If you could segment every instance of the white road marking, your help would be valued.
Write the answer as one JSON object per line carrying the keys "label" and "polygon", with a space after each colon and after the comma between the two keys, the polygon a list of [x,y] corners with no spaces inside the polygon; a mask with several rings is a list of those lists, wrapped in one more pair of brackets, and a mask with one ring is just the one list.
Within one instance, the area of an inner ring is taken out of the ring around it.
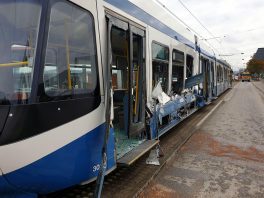
{"label": "white road marking", "polygon": [[218,107],[222,104],[223,100],[220,100],[218,104],[204,117],[201,121],[198,122],[200,123],[197,123],[196,128],[199,128],[206,120]]}

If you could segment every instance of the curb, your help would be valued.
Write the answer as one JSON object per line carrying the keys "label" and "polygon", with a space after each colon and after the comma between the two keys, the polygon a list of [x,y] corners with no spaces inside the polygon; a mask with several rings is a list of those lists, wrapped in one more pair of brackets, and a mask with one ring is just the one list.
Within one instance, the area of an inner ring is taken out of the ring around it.
{"label": "curb", "polygon": [[260,88],[253,82],[252,81],[253,86],[257,89],[263,94],[264,94],[264,91]]}
{"label": "curb", "polygon": [[198,121],[200,122],[196,124],[196,129],[198,129],[208,118],[223,102],[225,100],[220,100],[218,104],[204,117],[201,121]]}
{"label": "curb", "polygon": [[158,174],[161,170],[175,155],[182,147],[191,137],[195,132],[198,129],[195,127],[190,134],[176,149],[159,167],[152,176],[145,184],[133,197],[133,198],[137,198],[147,187],[150,183]]}

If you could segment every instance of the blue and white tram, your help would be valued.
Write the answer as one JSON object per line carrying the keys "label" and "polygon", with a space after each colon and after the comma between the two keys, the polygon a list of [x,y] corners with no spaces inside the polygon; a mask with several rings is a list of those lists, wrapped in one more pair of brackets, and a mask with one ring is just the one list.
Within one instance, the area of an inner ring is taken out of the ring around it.
{"label": "blue and white tram", "polygon": [[[45,194],[79,184],[87,183],[96,179],[102,160],[102,147],[107,146],[107,174],[115,169],[118,163],[130,164],[158,143],[157,138],[202,106],[230,87],[230,66],[216,57],[211,49],[200,43],[199,39],[156,3],[151,1],[145,2],[136,0],[11,0],[1,0],[0,5],[0,162],[0,197],[35,197],[39,194]],[[158,87],[160,91],[159,97],[154,97],[153,90]],[[136,155],[129,155],[139,148],[145,151]],[[112,95],[105,92],[111,85]],[[108,132],[109,125],[108,118],[111,119],[111,128]],[[109,79],[108,71],[112,74]],[[108,108],[108,101],[112,102]]]}

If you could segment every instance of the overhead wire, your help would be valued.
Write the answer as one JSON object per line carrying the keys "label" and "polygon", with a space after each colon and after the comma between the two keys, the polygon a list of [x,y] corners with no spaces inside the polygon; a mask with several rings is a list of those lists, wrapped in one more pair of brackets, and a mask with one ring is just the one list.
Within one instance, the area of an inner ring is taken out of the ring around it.
{"label": "overhead wire", "polygon": [[176,18],[184,25],[190,30],[196,34],[198,36],[202,38],[203,38],[200,34],[186,23],[173,12],[160,1],[158,0],[154,0],[168,12],[173,16]]}
{"label": "overhead wire", "polygon": [[[191,27],[186,23],[179,17],[167,7],[160,1],[159,0],[155,0],[159,5],[163,7],[163,9],[164,9],[174,17],[178,20],[185,26],[186,26],[186,28],[193,32],[193,33],[199,37],[203,40],[205,40],[205,38],[199,33]],[[214,47],[214,46],[206,41],[210,46],[212,49],[213,47],[213,51],[217,51],[219,54],[219,51],[215,48]]]}
{"label": "overhead wire", "polygon": [[255,31],[262,29],[264,29],[264,25],[263,27],[253,28],[245,30],[239,31],[235,31],[220,35],[217,36],[212,38],[205,38],[204,40],[220,39],[224,39],[223,38],[234,36],[232,35],[242,34]]}
{"label": "overhead wire", "polygon": [[[210,41],[212,39],[209,39],[209,41],[202,36],[196,30],[192,28],[185,22],[173,12],[160,1],[158,0],[154,0],[168,12],[178,20],[184,25],[186,26],[186,29],[188,29],[198,36],[200,39],[205,41],[211,48],[214,52],[215,53],[216,51],[219,55],[220,54],[219,50],[216,48],[214,46]],[[253,28],[241,31],[237,31],[233,33],[224,34],[222,39],[220,36],[220,40],[218,37],[214,39],[221,47],[221,51],[225,53],[226,50],[222,43],[224,37],[232,36],[232,34],[239,34],[255,31],[264,28],[264,26],[260,26],[262,27]],[[195,16],[189,8],[180,0],[178,0],[178,1],[191,15],[200,25],[201,26],[213,37],[217,37],[199,20],[199,18]]]}
{"label": "overhead wire", "polygon": [[[212,37],[216,37],[205,25],[200,21],[198,17],[196,17],[188,7],[180,0],[177,1],[191,14],[191,16],[207,31]],[[215,50],[219,53],[219,51],[215,48],[213,46],[208,40],[204,39],[205,41],[206,42]],[[221,46],[224,51],[225,51],[221,41],[220,41],[216,38],[215,39]]]}
{"label": "overhead wire", "polygon": [[193,17],[206,31],[213,37],[215,37],[215,35],[204,25],[203,24],[190,10],[191,9],[187,9],[189,8],[180,0],[178,0],[181,5],[192,15],[190,16],[194,16]]}

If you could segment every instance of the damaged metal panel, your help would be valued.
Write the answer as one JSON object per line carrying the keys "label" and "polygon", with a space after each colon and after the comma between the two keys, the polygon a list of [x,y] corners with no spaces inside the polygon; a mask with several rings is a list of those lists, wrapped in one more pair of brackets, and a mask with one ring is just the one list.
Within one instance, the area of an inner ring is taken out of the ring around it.
{"label": "damaged metal panel", "polygon": [[196,85],[200,85],[199,84],[204,82],[204,74],[202,73],[197,75],[196,75],[189,78],[185,81],[185,88],[191,88]]}

